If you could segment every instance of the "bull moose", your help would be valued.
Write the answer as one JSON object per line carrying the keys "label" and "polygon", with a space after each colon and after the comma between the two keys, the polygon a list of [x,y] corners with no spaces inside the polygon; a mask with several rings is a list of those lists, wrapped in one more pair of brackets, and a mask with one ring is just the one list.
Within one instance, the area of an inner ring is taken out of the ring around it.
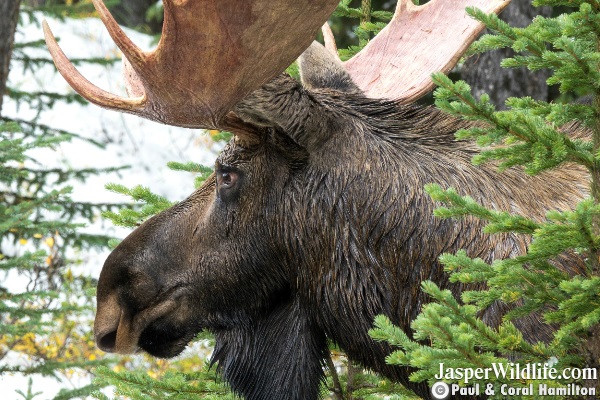
{"label": "bull moose", "polygon": [[[427,386],[408,382],[409,369],[385,364],[390,346],[372,341],[368,334],[375,316],[383,313],[406,332],[427,298],[420,290],[421,281],[430,280],[458,295],[464,288],[448,280],[437,258],[443,253],[466,249],[469,255],[489,261],[524,253],[531,238],[515,235],[485,235],[482,230],[484,223],[473,218],[460,221],[441,220],[433,217],[434,203],[422,190],[427,183],[459,188],[486,206],[543,219],[547,209],[569,209],[586,194],[586,174],[574,168],[532,177],[516,167],[500,174],[493,165],[473,166],[470,160],[477,150],[472,144],[454,141],[454,132],[467,124],[431,108],[409,104],[431,88],[430,72],[449,70],[482,26],[464,15],[466,5],[475,5],[487,11],[500,11],[508,0],[432,1],[420,7],[407,0],[399,0],[393,21],[362,52],[346,63],[339,62],[330,34],[325,28],[326,48],[312,40],[339,0],[188,0],[164,0],[165,16],[163,35],[155,52],[141,52],[123,33],[100,0],[93,1],[116,44],[123,50],[129,99],[113,95],[93,86],[70,64],[45,24],[47,42],[59,71],[80,94],[97,104],[177,126],[228,129],[235,135],[216,160],[214,174],[187,199],[141,224],[109,255],[100,274],[97,294],[98,306],[94,329],[97,345],[106,352],[131,353],[140,349],[158,357],[176,357],[199,332],[205,329],[215,333],[216,345],[212,358],[233,390],[247,399],[318,399],[329,339],[339,345],[355,361],[429,397]],[[539,340],[549,329],[533,317],[517,322],[529,340]],[[497,326],[506,308],[498,303],[483,314],[487,323]],[[301,82],[281,73],[300,54]]]}

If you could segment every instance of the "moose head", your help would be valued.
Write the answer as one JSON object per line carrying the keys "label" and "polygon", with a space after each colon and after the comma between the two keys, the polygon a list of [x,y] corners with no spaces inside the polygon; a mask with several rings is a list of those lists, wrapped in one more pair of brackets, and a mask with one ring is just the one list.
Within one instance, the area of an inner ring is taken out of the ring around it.
{"label": "moose head", "polygon": [[[464,15],[465,6],[476,5],[488,12],[502,10],[508,0],[433,0],[422,7],[400,0],[393,21],[359,54],[343,64],[338,58],[330,32],[325,28],[326,47],[312,41],[318,28],[333,10],[339,0],[164,1],[165,15],[163,35],[156,51],[145,54],[127,39],[100,0],[93,2],[124,56],[129,98],[121,98],[94,87],[68,62],[45,25],[48,45],[60,72],[80,94],[98,105],[178,126],[230,129],[235,135],[216,160],[214,174],[186,200],[146,221],[124,240],[106,259],[98,284],[98,307],[94,330],[98,346],[107,352],[132,353],[140,349],[158,357],[176,357],[199,331],[207,328],[217,336],[213,358],[232,388],[247,399],[318,399],[328,339],[337,343],[354,361],[412,387],[418,393],[428,397],[427,387],[408,382],[408,369],[386,365],[389,346],[372,341],[367,334],[376,315],[384,314],[406,331],[426,299],[420,291],[421,281],[429,279],[458,293],[464,288],[449,283],[437,258],[443,253],[465,248],[470,256],[491,259],[523,253],[530,239],[512,234],[494,238],[482,233],[482,221],[442,221],[433,217],[434,205],[422,189],[429,182],[472,190],[470,195],[487,206],[541,218],[549,208],[569,208],[584,195],[583,190],[565,190],[563,183],[586,179],[580,171],[550,172],[553,176],[528,177],[518,169],[499,174],[492,166],[475,167],[469,162],[476,150],[469,144],[454,141],[453,133],[466,125],[431,108],[406,105],[431,89],[430,73],[449,70],[482,27]],[[548,331],[535,318],[519,322],[533,341]],[[299,54],[302,83],[280,73]],[[504,309],[498,304],[485,313],[486,321],[497,325]],[[534,185],[537,199],[529,194]]]}

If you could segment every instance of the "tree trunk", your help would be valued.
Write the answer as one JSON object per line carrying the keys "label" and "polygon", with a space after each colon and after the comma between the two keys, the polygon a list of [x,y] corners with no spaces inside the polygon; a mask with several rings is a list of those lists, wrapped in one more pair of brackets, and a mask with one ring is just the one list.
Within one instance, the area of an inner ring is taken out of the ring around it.
{"label": "tree trunk", "polygon": [[1,0],[0,3],[0,116],[2,111],[3,97],[6,90],[6,86],[14,42],[14,37],[18,19],[18,13],[20,4],[20,0]]}
{"label": "tree trunk", "polygon": [[[461,73],[461,78],[470,84],[477,99],[485,92],[489,95],[492,103],[500,109],[505,109],[504,101],[509,97],[516,97],[529,96],[538,100],[548,101],[549,92],[546,81],[550,75],[548,70],[542,70],[534,72],[529,71],[525,68],[501,68],[500,63],[503,58],[510,57],[514,52],[510,49],[502,49],[473,56],[467,59]],[[514,27],[524,27],[530,24],[534,16],[539,15],[550,17],[552,12],[550,7],[533,7],[528,0],[513,0],[510,4],[500,15],[501,19],[505,21]]]}
{"label": "tree trunk", "polygon": [[150,7],[156,3],[156,0],[122,0],[120,3],[110,8],[111,12],[119,24],[132,28],[146,28],[143,30],[150,29],[150,33],[161,33],[162,22],[158,21],[146,21],[146,14]]}

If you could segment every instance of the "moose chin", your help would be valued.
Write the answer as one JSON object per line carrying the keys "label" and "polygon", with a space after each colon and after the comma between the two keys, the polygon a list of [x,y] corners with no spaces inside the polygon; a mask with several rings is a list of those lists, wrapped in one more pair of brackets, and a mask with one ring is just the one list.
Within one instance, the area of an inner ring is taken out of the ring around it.
{"label": "moose chin", "polygon": [[[422,188],[429,183],[458,188],[485,206],[498,210],[523,213],[542,221],[548,209],[571,209],[587,192],[587,175],[575,167],[531,177],[515,167],[500,174],[492,164],[476,167],[470,162],[477,149],[469,143],[455,141],[454,132],[469,125],[431,108],[409,104],[432,87],[428,78],[432,71],[449,69],[482,27],[464,16],[465,5],[476,5],[488,11],[499,11],[508,1],[432,1],[420,8],[405,0],[400,0],[394,21],[355,58],[342,64],[326,29],[327,48],[311,40],[339,1],[245,1],[233,0],[176,2],[164,0],[166,22],[159,47],[152,53],[141,52],[126,37],[99,0],[93,1],[124,57],[129,98],[120,98],[92,86],[70,65],[45,25],[48,45],[60,71],[77,91],[96,104],[179,126],[228,129],[235,135],[216,160],[214,173],[190,197],[141,224],[108,256],[100,275],[97,294],[98,306],[94,329],[97,345],[105,351],[126,354],[141,350],[158,357],[176,357],[201,330],[210,330],[217,339],[212,358],[235,393],[252,400],[317,400],[330,340],[340,346],[353,361],[405,385],[424,397],[431,396],[426,385],[409,382],[410,369],[386,364],[385,357],[392,351],[388,344],[373,341],[368,334],[376,315],[383,314],[407,332],[427,298],[419,287],[428,279],[458,295],[467,287],[449,281],[438,259],[442,253],[465,249],[469,256],[491,261],[524,253],[532,238],[517,234],[488,235],[481,232],[485,222],[472,218],[454,222],[433,217],[435,205]],[[547,340],[552,329],[533,315],[516,322],[529,341]],[[496,327],[508,308],[498,302],[483,313],[484,321]],[[581,258],[565,255],[556,266],[575,275],[585,267]],[[301,82],[280,72],[300,54]],[[419,26],[430,26],[433,33],[450,42],[434,45]],[[280,45],[259,42],[260,36],[282,40]],[[203,12],[202,25],[185,16]],[[457,35],[435,31],[450,26]],[[390,66],[384,60],[403,54]],[[406,43],[416,30],[422,36]],[[441,25],[439,18],[456,22]]]}

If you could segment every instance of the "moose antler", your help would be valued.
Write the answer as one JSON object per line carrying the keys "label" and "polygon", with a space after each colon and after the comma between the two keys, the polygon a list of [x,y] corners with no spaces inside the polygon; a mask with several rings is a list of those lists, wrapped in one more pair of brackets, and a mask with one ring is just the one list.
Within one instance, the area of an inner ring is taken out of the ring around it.
{"label": "moose antler", "polygon": [[223,128],[236,122],[226,115],[237,102],[282,71],[309,46],[319,28],[336,7],[338,0],[164,0],[164,20],[162,36],[156,50],[149,52],[141,51],[125,34],[110,14],[101,0],[93,0],[94,5],[112,38],[123,53],[125,78],[129,98],[116,96],[95,86],[82,76],[66,57],[58,45],[48,25],[44,23],[46,42],[57,68],[70,85],[81,95],[91,102],[106,108],[119,110],[171,125],[195,128]]}
{"label": "moose antler", "polygon": [[[63,54],[46,22],[44,28],[47,45],[58,69],[71,86],[83,97],[100,106],[130,113],[167,124],[193,128],[214,128],[244,130],[244,124],[230,112],[235,104],[282,71],[310,44],[318,29],[336,7],[338,0],[164,0],[164,21],[162,37],[156,49],[150,52],[141,51],[123,32],[100,0],[92,0],[114,41],[123,53],[125,80],[129,98],[116,96],[96,87],[82,76]],[[391,98],[407,103],[415,100],[432,89],[431,73],[439,71],[449,72],[483,26],[466,15],[464,9],[468,6],[476,6],[487,12],[500,12],[511,0],[433,0],[422,6],[415,6],[411,0],[398,0],[394,19],[361,52],[344,64],[354,80],[369,96]],[[331,33],[324,31],[328,49],[336,48]]]}
{"label": "moose antler", "polygon": [[[432,0],[424,5],[416,7],[411,0],[399,0],[392,20],[363,50],[343,64],[356,83],[369,97],[396,99],[404,103],[410,103],[431,91],[434,85],[430,78],[433,72],[449,72],[454,66],[484,26],[471,18],[464,12],[467,6],[475,6],[488,13],[499,12],[510,3],[510,0]],[[327,49],[335,50],[335,42],[328,26],[323,29]]]}

